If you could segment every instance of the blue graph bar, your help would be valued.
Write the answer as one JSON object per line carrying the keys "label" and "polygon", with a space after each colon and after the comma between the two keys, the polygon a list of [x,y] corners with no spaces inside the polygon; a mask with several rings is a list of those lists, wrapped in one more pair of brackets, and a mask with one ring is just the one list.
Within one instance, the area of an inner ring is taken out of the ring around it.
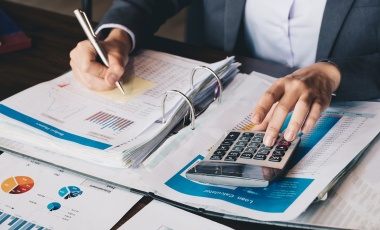
{"label": "blue graph bar", "polygon": [[9,215],[11,214],[5,213],[0,211],[0,229],[5,229],[6,224],[4,222],[7,220],[11,221],[7,224],[9,226],[8,230],[31,230],[35,228],[35,229],[42,230],[49,230],[48,228],[44,228],[43,226],[36,225],[35,223],[29,222],[27,221],[14,216]]}
{"label": "blue graph bar", "polygon": [[20,219],[19,219],[15,224],[11,226],[12,227],[8,229],[11,230],[18,230],[19,228],[19,226],[21,226],[26,223],[26,220],[24,224],[24,220]]}
{"label": "blue graph bar", "polygon": [[13,219],[8,225],[12,226],[10,225],[12,225],[20,219],[16,217],[13,217],[12,215],[11,219]]}
{"label": "blue graph bar", "polygon": [[10,216],[9,214],[4,213],[0,219],[0,225],[6,221]]}

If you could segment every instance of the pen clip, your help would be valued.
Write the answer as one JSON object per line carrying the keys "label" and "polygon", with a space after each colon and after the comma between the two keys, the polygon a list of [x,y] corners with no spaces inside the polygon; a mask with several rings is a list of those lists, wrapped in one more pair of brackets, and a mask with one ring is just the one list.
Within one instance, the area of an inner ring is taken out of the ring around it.
{"label": "pen clip", "polygon": [[95,40],[96,36],[88,19],[84,11],[82,11],[78,9],[74,10],[74,12],[76,16],[84,31],[89,38],[92,37],[93,37]]}

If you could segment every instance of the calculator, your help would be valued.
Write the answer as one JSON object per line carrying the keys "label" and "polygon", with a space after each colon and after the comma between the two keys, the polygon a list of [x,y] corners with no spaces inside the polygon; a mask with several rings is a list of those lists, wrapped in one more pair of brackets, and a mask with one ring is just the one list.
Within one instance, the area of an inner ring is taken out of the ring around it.
{"label": "calculator", "polygon": [[301,140],[299,136],[291,142],[285,140],[282,133],[279,134],[275,143],[272,147],[267,146],[262,143],[265,133],[262,131],[240,131],[232,130],[225,133],[210,150],[207,156],[189,169],[186,173],[186,177],[191,180],[209,184],[245,187],[266,187],[286,172],[288,162],[292,157]]}

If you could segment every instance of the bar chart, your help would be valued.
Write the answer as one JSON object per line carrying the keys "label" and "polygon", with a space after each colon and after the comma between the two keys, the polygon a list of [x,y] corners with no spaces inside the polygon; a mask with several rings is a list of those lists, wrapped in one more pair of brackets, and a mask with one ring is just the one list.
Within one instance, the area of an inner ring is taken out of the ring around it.
{"label": "bar chart", "polygon": [[85,119],[85,120],[98,125],[103,129],[111,129],[115,131],[121,131],[123,130],[134,123],[133,121],[114,115],[101,111],[93,115]]}

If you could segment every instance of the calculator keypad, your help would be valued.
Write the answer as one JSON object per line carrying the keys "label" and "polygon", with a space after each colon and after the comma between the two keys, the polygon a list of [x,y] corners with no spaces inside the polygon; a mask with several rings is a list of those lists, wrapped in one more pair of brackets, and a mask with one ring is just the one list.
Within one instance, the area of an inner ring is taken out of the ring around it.
{"label": "calculator keypad", "polygon": [[205,160],[224,162],[232,162],[265,166],[279,169],[283,168],[301,139],[298,136],[293,142],[289,142],[284,139],[282,134],[279,134],[274,146],[267,146],[262,143],[265,132],[255,131],[228,131],[223,136],[211,150]]}

